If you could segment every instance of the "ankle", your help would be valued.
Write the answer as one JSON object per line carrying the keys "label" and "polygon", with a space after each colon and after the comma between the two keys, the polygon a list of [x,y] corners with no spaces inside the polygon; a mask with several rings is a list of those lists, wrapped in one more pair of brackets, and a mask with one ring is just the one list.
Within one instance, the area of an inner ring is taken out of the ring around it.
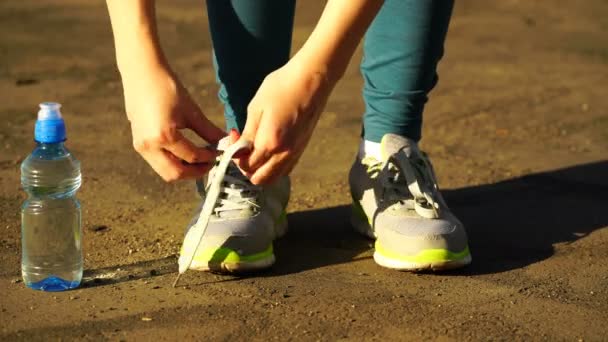
{"label": "ankle", "polygon": [[377,142],[373,142],[368,140],[361,140],[358,157],[361,159],[365,157],[372,157],[376,159],[377,160],[381,160],[381,144]]}

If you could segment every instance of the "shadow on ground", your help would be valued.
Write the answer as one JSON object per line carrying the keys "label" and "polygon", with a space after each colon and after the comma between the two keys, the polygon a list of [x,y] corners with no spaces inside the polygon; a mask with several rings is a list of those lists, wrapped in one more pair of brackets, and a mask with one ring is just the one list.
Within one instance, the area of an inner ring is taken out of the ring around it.
{"label": "shadow on ground", "polygon": [[[541,261],[552,256],[554,252],[553,244],[573,242],[590,234],[595,230],[608,225],[608,178],[608,160],[555,171],[534,174],[497,183],[446,191],[447,200],[468,228],[474,262],[467,270],[449,273],[455,275],[489,274],[519,268]],[[291,233],[277,242],[278,262],[273,270],[261,276],[294,273],[334,264],[347,263],[361,257],[361,252],[370,252],[370,241],[354,234],[348,224],[348,206],[298,212],[289,215]],[[87,271],[85,284],[92,286],[105,285],[173,273],[177,271],[175,255],[165,258],[126,265]],[[101,329],[111,329],[115,331],[131,331],[141,319],[141,313],[136,313],[123,317],[84,322],[75,327],[71,325],[47,328],[36,328],[0,336],[6,340],[34,338],[41,335],[56,336],[82,337]],[[222,311],[222,306],[217,303],[206,303],[173,310],[161,310],[154,313],[157,327],[172,326],[183,317],[198,317],[201,313]],[[240,278],[225,277],[223,281],[232,281]]]}
{"label": "shadow on ground", "polygon": [[[470,275],[495,273],[523,267],[544,260],[554,254],[554,244],[564,242],[570,243],[586,236],[597,229],[608,226],[608,160],[554,171],[533,174],[497,183],[444,191],[447,202],[467,227],[474,263],[464,270],[449,272],[453,275]],[[349,224],[349,206],[339,206],[292,213],[288,217],[290,227],[287,235],[276,243],[277,262],[272,270],[261,274],[267,276],[290,274],[332,265],[370,258],[368,251],[372,248],[373,242],[354,233]],[[85,286],[92,287],[151,277],[177,272],[176,256],[166,258],[90,271],[85,272]]]}
{"label": "shadow on ground", "polygon": [[371,258],[371,255],[361,255],[364,251],[369,251],[373,246],[373,242],[355,233],[349,224],[350,206],[345,205],[333,207],[292,213],[288,216],[289,224],[288,234],[276,243],[277,262],[271,273],[276,274],[289,274],[331,265]]}
{"label": "shadow on ground", "polygon": [[447,201],[466,226],[473,255],[473,263],[465,270],[455,274],[483,274],[500,272],[523,267],[543,260],[553,255],[555,243],[571,243],[590,234],[595,230],[608,226],[608,160],[547,172],[533,174],[497,183],[453,190],[444,192]]}

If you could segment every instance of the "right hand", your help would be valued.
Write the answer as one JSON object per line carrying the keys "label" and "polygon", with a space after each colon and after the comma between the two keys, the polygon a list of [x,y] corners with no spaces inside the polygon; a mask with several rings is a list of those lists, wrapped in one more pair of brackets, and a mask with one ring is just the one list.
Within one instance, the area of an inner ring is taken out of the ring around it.
{"label": "right hand", "polygon": [[217,153],[207,148],[199,147],[182,135],[180,129],[190,129],[209,143],[215,143],[227,134],[207,119],[178,80],[168,68],[158,66],[152,67],[141,67],[140,71],[136,70],[122,77],[127,116],[131,124],[133,143],[134,148],[165,181],[169,182],[181,179],[199,178],[206,174],[212,166]]}

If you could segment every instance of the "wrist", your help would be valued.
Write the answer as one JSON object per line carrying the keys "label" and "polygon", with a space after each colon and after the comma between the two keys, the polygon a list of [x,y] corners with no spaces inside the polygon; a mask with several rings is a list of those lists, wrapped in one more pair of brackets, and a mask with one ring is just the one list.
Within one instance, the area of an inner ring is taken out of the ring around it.
{"label": "wrist", "polygon": [[168,77],[172,77],[173,73],[166,63],[152,58],[136,58],[128,57],[121,60],[117,59],[117,64],[119,73],[123,82],[133,80],[139,80],[148,79],[152,76],[157,75],[165,75]]}
{"label": "wrist", "polygon": [[118,52],[116,57],[118,70],[122,78],[141,77],[148,73],[161,72],[170,73],[170,68],[164,58],[160,57],[153,51],[144,51],[141,46],[135,49],[128,52],[129,53],[121,56]]}
{"label": "wrist", "polygon": [[344,72],[330,60],[321,56],[317,53],[312,53],[303,47],[300,51],[293,56],[289,63],[300,73],[320,78],[325,84],[333,88],[333,87],[341,78]]}
{"label": "wrist", "polygon": [[127,31],[115,36],[116,54],[116,59],[118,70],[123,78],[133,74],[141,75],[142,72],[147,72],[151,70],[169,70],[168,64],[163,54],[154,29],[146,25],[138,25]]}
{"label": "wrist", "polygon": [[351,59],[360,41],[382,4],[382,0],[337,0],[328,1],[321,17],[315,28],[303,46],[294,58],[302,60],[303,64],[312,66],[325,73],[328,79],[334,84],[342,78]]}

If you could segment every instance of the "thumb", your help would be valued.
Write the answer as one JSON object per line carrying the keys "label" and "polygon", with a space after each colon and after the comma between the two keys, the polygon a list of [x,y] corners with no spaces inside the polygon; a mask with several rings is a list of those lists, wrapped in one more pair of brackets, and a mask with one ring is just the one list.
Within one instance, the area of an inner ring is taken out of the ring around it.
{"label": "thumb", "polygon": [[239,168],[246,174],[251,173],[251,155],[255,152],[256,148],[255,144],[257,132],[261,119],[262,113],[256,109],[250,104],[248,110],[248,114],[246,123],[242,133],[239,139],[245,139],[252,142],[252,149],[245,154],[240,156],[236,161]]}
{"label": "thumb", "polygon": [[216,144],[219,140],[226,136],[226,134],[223,130],[219,128],[208,119],[197,106],[192,106],[195,107],[188,111],[188,114],[186,122],[187,128],[191,129],[198,135],[206,141],[212,144]]}
{"label": "thumb", "polygon": [[248,108],[248,113],[246,123],[242,133],[241,134],[241,138],[250,141],[255,144],[255,140],[260,121],[262,115],[259,111]]}
{"label": "thumb", "polygon": [[[239,140],[241,136],[235,128],[232,128],[229,133],[229,141],[230,145],[234,144],[235,143]],[[241,149],[234,154],[233,158],[236,159],[240,159],[249,155],[251,151],[248,149]]]}

